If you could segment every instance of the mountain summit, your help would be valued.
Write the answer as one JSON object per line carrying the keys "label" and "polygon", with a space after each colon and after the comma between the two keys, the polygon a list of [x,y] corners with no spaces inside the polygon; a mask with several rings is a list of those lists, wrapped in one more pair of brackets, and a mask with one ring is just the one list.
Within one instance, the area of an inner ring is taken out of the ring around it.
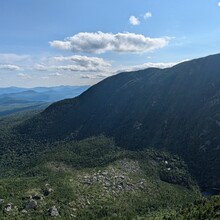
{"label": "mountain summit", "polygon": [[85,92],[76,98],[64,100],[53,104],[36,117],[23,124],[18,128],[19,132],[29,137],[36,139],[56,140],[65,138],[70,136],[76,139],[81,139],[102,134],[106,136],[113,137],[120,146],[133,150],[148,147],[164,148],[183,157],[188,164],[191,171],[200,183],[202,187],[220,187],[220,181],[219,163],[220,153],[220,54],[210,56],[181,63],[171,68],[163,69],[151,68],[143,70],[131,72],[125,72],[108,78],[90,88]]}

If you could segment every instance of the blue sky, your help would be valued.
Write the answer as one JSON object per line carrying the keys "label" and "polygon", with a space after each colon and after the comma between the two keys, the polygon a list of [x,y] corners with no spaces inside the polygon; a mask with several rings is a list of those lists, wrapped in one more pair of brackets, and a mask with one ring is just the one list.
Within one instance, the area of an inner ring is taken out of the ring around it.
{"label": "blue sky", "polygon": [[0,87],[15,86],[31,87],[36,86],[71,85],[83,85],[94,84],[106,77],[122,71],[141,69],[153,66],[161,68],[168,67],[182,61],[220,52],[220,0],[187,0],[183,1],[175,0],[90,0],[18,0],[0,0]]}

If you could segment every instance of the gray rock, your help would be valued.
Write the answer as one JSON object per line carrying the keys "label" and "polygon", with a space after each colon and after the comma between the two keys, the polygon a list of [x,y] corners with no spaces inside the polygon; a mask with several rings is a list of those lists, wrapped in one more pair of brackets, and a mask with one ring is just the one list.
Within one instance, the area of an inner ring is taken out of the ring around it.
{"label": "gray rock", "polygon": [[41,200],[42,198],[42,196],[38,195],[32,195],[32,199],[37,200]]}
{"label": "gray rock", "polygon": [[30,199],[27,203],[25,207],[26,210],[31,209],[36,209],[37,207],[37,201],[33,199]]}
{"label": "gray rock", "polygon": [[23,214],[27,214],[28,212],[28,211],[24,209],[20,212]]}
{"label": "gray rock", "polygon": [[23,195],[22,200],[26,200],[31,199],[31,196],[24,196]]}
{"label": "gray rock", "polygon": [[106,182],[104,183],[105,187],[111,187],[111,183],[110,182]]}
{"label": "gray rock", "polygon": [[11,212],[13,209],[13,204],[11,203],[9,203],[5,206],[4,211],[7,212]]}
{"label": "gray rock", "polygon": [[53,189],[51,188],[47,188],[43,190],[43,192],[44,196],[48,196],[49,194],[53,192]]}
{"label": "gray rock", "polygon": [[50,216],[54,217],[58,217],[59,215],[59,213],[56,207],[55,206],[51,207],[48,211]]}

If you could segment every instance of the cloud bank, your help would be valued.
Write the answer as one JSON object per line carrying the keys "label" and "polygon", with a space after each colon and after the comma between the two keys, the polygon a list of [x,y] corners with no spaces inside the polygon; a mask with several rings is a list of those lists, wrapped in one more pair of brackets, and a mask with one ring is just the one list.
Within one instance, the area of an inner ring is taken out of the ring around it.
{"label": "cloud bank", "polygon": [[141,34],[129,33],[118,33],[116,34],[99,32],[91,33],[86,32],[82,32],[67,38],[62,41],[57,41],[59,40],[49,42],[52,47],[64,50],[69,50],[73,52],[95,53],[97,54],[104,53],[110,51],[122,53],[142,53],[154,51],[154,50],[165,47],[168,44],[169,38],[166,37],[156,38],[145,37],[145,36]]}
{"label": "cloud bank", "polygon": [[8,64],[0,64],[0,70],[4,70],[8,71],[6,70],[11,71],[18,71],[22,70],[22,68],[16,65]]}
{"label": "cloud bank", "polygon": [[[123,67],[114,71],[107,73],[88,74],[80,74],[80,77],[83,79],[101,79],[106,78],[113,75],[118,74],[116,73],[127,72],[139,70],[150,68],[156,68],[163,69],[172,67],[176,65],[181,62],[171,62],[166,63],[160,62],[152,63],[154,62],[149,62],[142,64],[133,66]],[[180,61],[182,62],[184,61]]]}
{"label": "cloud bank", "polygon": [[56,65],[40,64],[35,65],[34,69],[40,71],[65,71],[84,72],[104,72],[108,71],[111,66],[111,64],[103,59],[102,58],[94,57],[83,56],[77,55],[73,55],[75,56],[70,56],[66,57],[62,56],[54,57],[50,58],[49,60],[55,61]]}

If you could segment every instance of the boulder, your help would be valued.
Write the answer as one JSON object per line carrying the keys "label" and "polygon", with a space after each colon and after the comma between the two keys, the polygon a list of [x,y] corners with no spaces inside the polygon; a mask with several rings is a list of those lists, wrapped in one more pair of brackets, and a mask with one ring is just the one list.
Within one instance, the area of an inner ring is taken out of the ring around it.
{"label": "boulder", "polygon": [[26,210],[31,209],[36,209],[37,207],[37,201],[33,199],[30,199],[27,203],[25,207]]}
{"label": "boulder", "polygon": [[24,209],[20,212],[23,214],[27,214],[29,212],[25,209]]}
{"label": "boulder", "polygon": [[4,211],[7,212],[11,212],[13,209],[13,204],[11,203],[9,203],[5,206]]}
{"label": "boulder", "polygon": [[53,189],[51,188],[47,188],[43,190],[43,192],[44,196],[48,196],[49,194],[53,192]]}
{"label": "boulder", "polygon": [[55,217],[56,217],[60,216],[58,210],[54,205],[53,207],[51,207],[48,211],[50,216]]}

